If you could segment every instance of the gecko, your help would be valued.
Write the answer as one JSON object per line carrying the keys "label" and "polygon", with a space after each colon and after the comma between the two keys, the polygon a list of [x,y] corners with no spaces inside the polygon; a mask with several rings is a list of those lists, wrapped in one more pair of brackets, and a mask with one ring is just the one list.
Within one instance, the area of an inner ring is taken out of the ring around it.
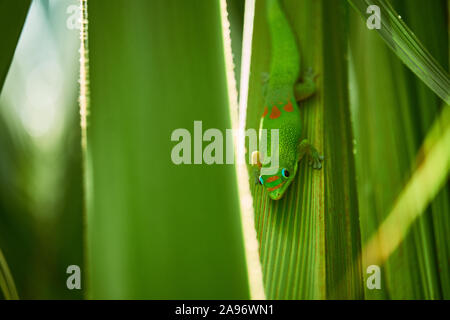
{"label": "gecko", "polygon": [[[270,199],[277,200],[281,199],[297,174],[299,161],[306,157],[314,169],[321,169],[324,158],[307,139],[302,139],[301,130],[301,120],[300,113],[297,103],[313,96],[316,91],[315,76],[310,68],[299,82],[300,66],[300,55],[294,33],[280,4],[279,0],[266,0],[267,18],[269,28],[271,56],[270,71],[264,98],[264,106],[259,128],[267,130],[267,144],[268,148],[266,156],[256,150],[251,154],[252,162],[256,169],[257,182],[267,189]],[[270,167],[271,163],[265,163],[265,157],[271,157],[271,129],[278,129],[279,141],[279,165],[274,174],[268,175],[261,175],[261,168]]]}

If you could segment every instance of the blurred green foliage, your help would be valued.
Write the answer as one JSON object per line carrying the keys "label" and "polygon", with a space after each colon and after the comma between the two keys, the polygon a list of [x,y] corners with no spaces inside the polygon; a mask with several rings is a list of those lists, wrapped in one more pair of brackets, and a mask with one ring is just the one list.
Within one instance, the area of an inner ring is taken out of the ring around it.
{"label": "blurred green foliage", "polygon": [[234,72],[235,70],[236,86],[239,91],[240,85],[241,59],[242,50],[243,32],[244,14],[245,4],[245,0],[227,0],[227,5],[228,19],[230,23],[230,32],[231,42],[233,57],[233,62],[235,66]]}
{"label": "blurred green foliage", "polygon": [[[362,240],[363,244],[376,232],[381,223],[386,217],[410,175],[416,159],[416,154],[433,122],[437,117],[441,108],[442,101],[429,90],[411,71],[407,69],[376,33],[369,30],[357,13],[353,11],[350,29],[353,77],[350,84],[352,88],[352,110],[356,141],[356,159],[359,185],[358,189]],[[415,222],[399,247],[388,260],[382,271],[385,290],[366,290],[366,298],[421,299],[448,298],[449,278],[449,255],[448,236],[449,190],[446,186],[435,199],[424,214]],[[447,1],[425,2],[418,0],[393,1],[393,5],[407,25],[411,27],[419,39],[443,67],[448,71],[448,40],[446,12]],[[372,263],[363,260],[363,271]]]}
{"label": "blurred green foliage", "polygon": [[[83,297],[83,291],[69,291],[66,286],[66,267],[72,264],[83,266],[82,235],[82,183],[80,133],[77,97],[78,85],[78,30],[68,29],[66,23],[68,6],[77,5],[77,0],[67,0],[50,3],[46,1],[33,1],[11,65],[0,101],[0,245],[12,272],[20,299],[78,299]],[[1,21],[11,26],[20,21],[19,16],[25,18],[27,10],[26,1],[1,1]],[[8,46],[15,49],[21,25],[15,38],[4,42],[1,54],[5,56]],[[4,8],[4,4],[20,7],[21,15]],[[14,28],[1,28],[5,34],[4,39],[14,35]],[[44,114],[38,121],[30,117]],[[51,118],[55,115],[61,114],[60,118]],[[34,97],[39,97],[42,101],[36,101]],[[30,85],[32,79],[37,81]]]}
{"label": "blurred green foliage", "polygon": [[31,0],[16,1],[0,0],[0,12],[1,14],[0,25],[2,44],[2,49],[0,52],[0,93],[2,92],[3,84],[5,80],[19,37],[21,33]]}
{"label": "blurred green foliage", "polygon": [[[231,127],[228,104],[219,2],[206,0],[183,1],[171,0],[148,1],[144,0],[126,1],[108,2],[107,11],[102,1],[88,2],[90,98],[87,121],[86,179],[87,201],[87,240],[90,298],[143,298],[164,299],[227,298],[244,299],[249,297],[241,228],[236,177],[233,165],[175,165],[171,159],[172,148],[179,142],[170,140],[175,129],[185,128],[193,134],[194,120],[201,120],[203,129],[216,128],[222,132]],[[191,141],[200,138],[192,135]]]}

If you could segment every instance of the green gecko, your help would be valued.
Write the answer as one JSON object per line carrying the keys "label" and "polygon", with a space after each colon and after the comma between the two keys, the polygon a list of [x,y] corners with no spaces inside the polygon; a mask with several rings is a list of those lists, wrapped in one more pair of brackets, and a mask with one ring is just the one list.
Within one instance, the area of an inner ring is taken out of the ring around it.
{"label": "green gecko", "polygon": [[[300,56],[294,34],[278,0],[267,0],[267,16],[271,40],[271,59],[270,74],[265,95],[265,105],[260,124],[260,129],[267,129],[267,157],[271,157],[271,129],[279,129],[279,165],[274,174],[263,175],[261,170],[258,174],[258,182],[266,188],[271,199],[278,200],[283,196],[295,177],[298,169],[298,162],[306,155],[314,169],[320,169],[323,158],[313,146],[305,139],[301,140],[301,125],[300,112],[297,105],[297,101],[301,101],[308,98],[314,94],[316,90],[315,77],[310,70],[303,77],[303,81],[298,82],[300,66]],[[252,164],[256,165],[259,169],[270,168],[271,163],[265,163],[268,158],[254,150],[252,154]]]}

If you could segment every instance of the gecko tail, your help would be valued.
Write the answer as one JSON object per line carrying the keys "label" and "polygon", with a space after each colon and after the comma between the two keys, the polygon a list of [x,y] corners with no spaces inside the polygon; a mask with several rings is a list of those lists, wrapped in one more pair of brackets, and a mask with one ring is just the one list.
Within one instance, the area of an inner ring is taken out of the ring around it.
{"label": "gecko tail", "polygon": [[297,80],[299,75],[300,61],[300,57],[295,36],[284,12],[281,6],[280,0],[266,0],[267,10],[267,16],[271,40],[271,61],[269,86],[276,87],[286,85],[293,85]]}

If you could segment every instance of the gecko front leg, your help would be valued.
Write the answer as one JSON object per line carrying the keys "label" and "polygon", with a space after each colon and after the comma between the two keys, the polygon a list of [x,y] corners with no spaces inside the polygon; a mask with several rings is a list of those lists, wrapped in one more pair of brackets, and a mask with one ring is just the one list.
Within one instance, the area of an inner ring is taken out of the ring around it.
{"label": "gecko front leg", "polygon": [[316,93],[317,87],[315,80],[317,76],[310,67],[305,73],[301,81],[297,82],[295,86],[294,87],[294,92],[297,102],[300,102],[307,99]]}

